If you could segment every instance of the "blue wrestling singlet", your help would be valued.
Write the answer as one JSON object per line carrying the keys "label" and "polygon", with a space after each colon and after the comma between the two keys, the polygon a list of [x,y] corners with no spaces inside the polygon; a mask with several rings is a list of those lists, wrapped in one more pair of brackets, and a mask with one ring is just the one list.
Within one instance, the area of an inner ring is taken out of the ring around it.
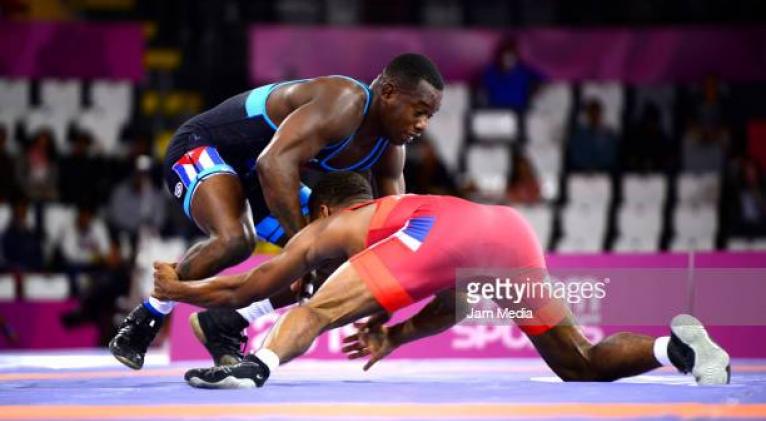
{"label": "blue wrestling singlet", "polygon": [[[298,80],[265,85],[232,97],[213,108],[190,119],[177,130],[169,145],[164,163],[164,174],[167,187],[186,214],[191,220],[191,202],[199,182],[218,174],[232,174],[237,176],[241,181],[249,203],[258,237],[277,244],[284,238],[284,231],[275,217],[271,215],[264,199],[255,169],[256,160],[269,143],[278,127],[267,114],[266,103],[270,94],[278,87],[289,84],[306,82]],[[345,171],[364,171],[369,169],[380,159],[388,144],[387,139],[379,138],[369,154],[356,163],[344,168],[334,168],[327,163],[349,146],[354,138],[354,133],[345,139],[325,147],[310,161],[310,165],[324,172]],[[310,189],[303,184],[300,191],[300,200],[304,214],[308,213],[307,205]],[[348,77],[364,89],[367,95],[364,111],[366,117],[373,95],[368,86]]]}

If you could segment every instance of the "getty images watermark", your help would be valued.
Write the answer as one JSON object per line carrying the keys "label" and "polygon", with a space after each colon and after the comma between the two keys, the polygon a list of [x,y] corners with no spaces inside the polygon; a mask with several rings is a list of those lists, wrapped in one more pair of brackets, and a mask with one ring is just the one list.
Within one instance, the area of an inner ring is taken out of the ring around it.
{"label": "getty images watermark", "polygon": [[649,267],[619,268],[502,269],[471,268],[457,270],[456,295],[456,314],[464,323],[485,324],[543,324],[560,319],[562,309],[573,314],[578,322],[585,325],[636,326],[665,326],[676,314],[689,313],[705,320],[706,325],[735,326],[766,326],[766,313],[763,309],[763,298],[766,294],[766,268],[653,268]]}
{"label": "getty images watermark", "polygon": [[456,315],[466,323],[503,324],[525,321],[531,323],[540,318],[540,313],[551,309],[553,302],[558,306],[558,311],[567,306],[588,303],[606,298],[610,278],[599,279],[590,277],[572,276],[562,279],[551,276],[547,271],[536,269],[523,270],[483,269],[460,269],[458,273],[456,289]]}

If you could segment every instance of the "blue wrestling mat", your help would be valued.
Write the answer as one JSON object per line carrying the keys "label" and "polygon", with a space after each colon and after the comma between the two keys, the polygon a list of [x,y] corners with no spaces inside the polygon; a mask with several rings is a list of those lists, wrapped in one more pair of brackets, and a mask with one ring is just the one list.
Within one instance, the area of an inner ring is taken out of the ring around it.
{"label": "blue wrestling mat", "polygon": [[283,367],[260,389],[238,390],[202,390],[189,387],[183,380],[183,374],[189,367],[209,365],[205,360],[194,364],[169,364],[163,355],[150,355],[144,370],[135,372],[117,364],[106,351],[80,351],[67,353],[0,353],[0,419],[73,420],[89,419],[108,420],[254,419],[307,420],[336,419],[361,420],[422,420],[460,419],[483,420],[514,419],[678,419],[683,418],[766,419],[766,360],[742,360],[733,362],[732,384],[718,387],[697,387],[692,378],[666,369],[612,383],[561,383],[540,360],[518,359],[490,360],[385,360],[365,373],[360,362],[299,360]]}

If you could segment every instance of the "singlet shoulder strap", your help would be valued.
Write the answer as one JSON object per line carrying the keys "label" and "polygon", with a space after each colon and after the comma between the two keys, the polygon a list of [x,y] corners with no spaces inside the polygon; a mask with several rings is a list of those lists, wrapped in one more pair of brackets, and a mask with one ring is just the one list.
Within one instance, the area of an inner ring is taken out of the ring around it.
{"label": "singlet shoulder strap", "polygon": [[[333,76],[349,80],[362,87],[366,94],[366,98],[362,120],[366,118],[372,99],[372,92],[367,85],[353,78],[342,75],[335,75]],[[356,131],[348,137],[332,144],[326,146],[321,150],[325,153],[330,154],[334,153],[336,149],[341,150],[345,148],[351,141],[356,133]],[[322,159],[324,162],[326,159]]]}

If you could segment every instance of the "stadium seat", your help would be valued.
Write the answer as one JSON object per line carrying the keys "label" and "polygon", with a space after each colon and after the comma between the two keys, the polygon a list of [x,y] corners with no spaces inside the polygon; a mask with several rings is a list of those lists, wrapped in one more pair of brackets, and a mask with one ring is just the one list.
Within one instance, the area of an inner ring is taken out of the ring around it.
{"label": "stadium seat", "polygon": [[470,107],[469,100],[469,89],[465,83],[453,83],[445,85],[442,96],[441,106],[439,112],[453,115],[466,113]]}
{"label": "stadium seat", "polygon": [[126,123],[130,117],[133,105],[133,95],[132,86],[129,81],[98,80],[93,82],[91,89],[91,104],[93,108],[101,109],[109,119],[113,120],[120,124]]}
{"label": "stadium seat", "polygon": [[566,121],[557,119],[549,115],[541,113],[531,113],[526,115],[525,133],[529,144],[552,144],[561,145],[563,141],[566,127]]}
{"label": "stadium seat", "polygon": [[6,203],[0,203],[0,232],[4,232],[6,230],[11,219],[11,214],[12,210],[10,205]]}
{"label": "stadium seat", "polygon": [[603,108],[603,114],[604,124],[619,132],[622,130],[622,113],[624,106],[624,99],[625,93],[622,85],[617,82],[585,82],[582,87],[581,102],[581,106],[591,99],[599,99]]}
{"label": "stadium seat", "polygon": [[570,203],[581,204],[585,204],[606,209],[609,203],[611,196],[611,183],[609,177],[605,175],[591,175],[573,174],[568,177],[567,184],[568,199]]}
{"label": "stadium seat", "polygon": [[75,223],[76,210],[72,206],[61,204],[47,204],[43,211],[43,225],[45,238],[43,250],[48,257],[60,240],[63,230],[66,226],[70,226]]}
{"label": "stadium seat", "polygon": [[81,113],[75,120],[75,125],[78,129],[89,133],[94,138],[94,149],[102,151],[106,155],[113,156],[118,154],[120,146],[119,137],[123,124],[120,120],[115,120],[113,116],[108,115],[104,109],[98,108],[92,108]]}
{"label": "stadium seat", "polygon": [[507,145],[474,145],[467,150],[467,175],[477,186],[480,192],[485,195],[494,196],[502,196],[506,190],[507,180],[510,170],[510,155]]}
{"label": "stadium seat", "polygon": [[466,116],[469,106],[469,89],[464,83],[446,84],[444,91],[440,111],[433,116],[429,123],[426,136],[430,138],[440,158],[450,172],[458,171],[462,151],[466,133]]}
{"label": "stadium seat", "polygon": [[561,252],[596,252],[602,250],[604,236],[606,231],[606,215],[605,208],[599,205],[593,206],[593,203],[571,203],[562,209],[562,229],[564,234],[556,249]]}
{"label": "stadium seat", "polygon": [[599,206],[594,206],[590,203],[570,203],[562,209],[562,228],[565,235],[574,234],[588,234],[601,238],[606,231],[606,223],[607,221],[605,209]]}
{"label": "stadium seat", "polygon": [[0,112],[10,115],[17,118],[25,113],[30,107],[30,84],[28,80],[24,79],[10,79],[0,78]]}
{"label": "stadium seat", "polygon": [[429,124],[426,135],[431,140],[433,145],[442,161],[449,170],[454,172],[458,170],[461,154],[465,140],[465,118],[463,114],[458,115],[445,113],[441,112],[434,115]]}
{"label": "stadium seat", "polygon": [[[5,203],[0,203],[0,234],[7,229],[12,217],[12,205]],[[30,206],[28,210],[27,218],[27,222],[30,227],[34,228],[36,224],[35,225],[35,220],[34,209]]]}
{"label": "stadium seat", "polygon": [[580,235],[568,235],[560,241],[557,247],[557,252],[562,253],[597,253],[602,251],[602,238],[592,236]]}
{"label": "stadium seat", "polygon": [[534,96],[531,101],[529,114],[544,114],[549,116],[558,121],[565,121],[571,110],[573,101],[573,95],[571,85],[567,83],[560,82],[542,85],[540,89]]}
{"label": "stadium seat", "polygon": [[32,301],[62,301],[68,299],[69,295],[69,283],[66,274],[25,274],[23,281],[23,296],[25,300]]}
{"label": "stadium seat", "polygon": [[185,253],[188,245],[184,239],[180,238],[170,238],[166,240],[161,239],[155,234],[150,232],[142,231],[139,235],[138,253],[136,257],[136,263],[134,271],[134,280],[131,285],[129,295],[133,301],[139,301],[150,294],[153,288],[153,263],[158,260],[167,261],[167,260],[176,261]]}
{"label": "stadium seat", "polygon": [[4,109],[0,105],[0,126],[5,127],[7,136],[5,150],[13,154],[17,154],[20,152],[20,148],[16,139],[17,135],[16,131],[16,127],[18,119],[18,116]]}
{"label": "stadium seat", "polygon": [[532,99],[529,110],[526,115],[525,133],[529,144],[548,143],[561,144],[564,138],[569,114],[572,106],[572,91],[569,85],[561,83],[544,85]]}
{"label": "stadium seat", "polygon": [[648,205],[643,206],[637,205],[628,206],[624,205],[619,208],[617,219],[618,229],[620,234],[641,236],[642,235],[652,238],[656,241],[662,229],[662,208]]}
{"label": "stadium seat", "polygon": [[559,173],[542,170],[536,170],[542,198],[547,201],[554,201],[559,198],[560,182],[560,177]]}
{"label": "stadium seat", "polygon": [[471,119],[471,127],[473,136],[480,141],[499,141],[510,142],[516,139],[518,132],[518,126],[517,117],[515,113],[509,110],[478,110],[473,112]]}
{"label": "stadium seat", "polygon": [[685,251],[711,251],[715,249],[714,238],[688,237],[678,237],[673,239],[670,249],[673,251],[680,252]]}
{"label": "stadium seat", "polygon": [[729,238],[727,245],[727,250],[732,251],[762,251],[766,250],[766,238],[751,239],[747,238],[738,238]]}
{"label": "stadium seat", "polygon": [[46,79],[41,82],[40,87],[40,97],[42,106],[51,113],[63,115],[66,117],[73,117],[79,113],[81,109],[81,92],[82,88],[80,80],[72,79],[61,80],[57,79]]}
{"label": "stadium seat", "polygon": [[650,203],[642,204],[623,205],[618,212],[617,219],[618,238],[613,248],[617,252],[640,252],[657,251],[660,236],[662,228],[662,209],[658,206],[654,206]]}
{"label": "stadium seat", "polygon": [[671,249],[676,250],[712,250],[714,246],[715,235],[717,227],[717,214],[715,206],[711,205],[701,206],[687,206],[679,204],[676,208],[673,217],[675,233]]}
{"label": "stadium seat", "polygon": [[677,198],[679,205],[685,206],[698,205],[712,205],[718,202],[720,191],[720,178],[717,173],[699,174],[687,174],[679,175],[677,183]]}
{"label": "stadium seat", "polygon": [[727,250],[732,251],[747,251],[751,250],[751,240],[744,238],[730,238],[727,243]]}
{"label": "stadium seat", "polygon": [[615,243],[612,250],[617,253],[625,252],[629,252],[633,253],[638,252],[656,252],[658,248],[658,243],[657,239],[651,239],[643,236],[627,235],[621,235]]}
{"label": "stadium seat", "polygon": [[661,175],[642,175],[630,174],[623,177],[623,203],[627,205],[642,204],[654,204],[659,207],[664,203],[667,189],[667,183],[665,177]]}
{"label": "stadium seat", "polygon": [[547,248],[548,243],[552,232],[552,208],[548,205],[535,205],[533,206],[527,205],[513,207],[530,223],[543,249]]}
{"label": "stadium seat", "polygon": [[16,286],[15,277],[11,274],[0,274],[0,302],[8,302],[16,300]]}
{"label": "stadium seat", "polygon": [[547,172],[559,174],[561,171],[563,156],[563,151],[559,145],[547,143],[540,143],[536,144],[528,144],[526,150],[527,155],[531,161],[536,171],[541,172]]}

